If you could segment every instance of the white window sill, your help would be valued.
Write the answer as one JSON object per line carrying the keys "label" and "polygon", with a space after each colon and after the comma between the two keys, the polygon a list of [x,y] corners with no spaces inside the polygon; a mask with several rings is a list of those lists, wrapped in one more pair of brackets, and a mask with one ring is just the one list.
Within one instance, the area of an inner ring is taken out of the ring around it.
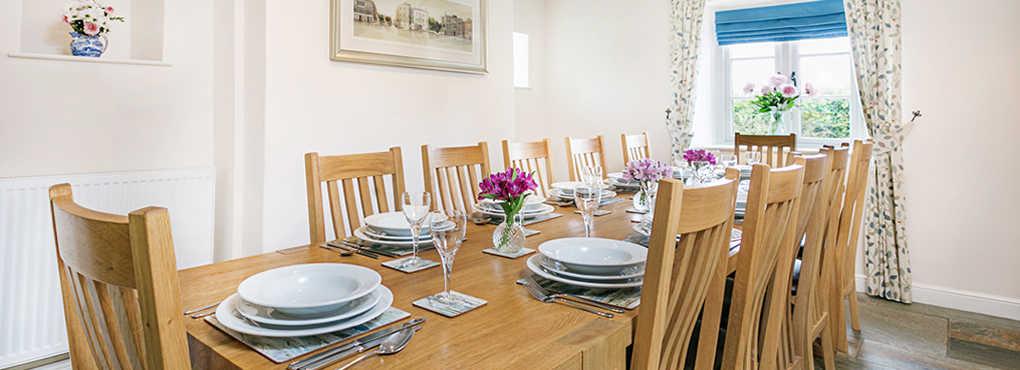
{"label": "white window sill", "polygon": [[160,61],[129,59],[121,59],[103,58],[87,57],[64,55],[56,55],[35,53],[15,52],[10,52],[7,56],[14,58],[38,59],[45,60],[53,60],[79,62],[94,63],[119,64],[139,65],[160,66],[172,66],[171,63]]}

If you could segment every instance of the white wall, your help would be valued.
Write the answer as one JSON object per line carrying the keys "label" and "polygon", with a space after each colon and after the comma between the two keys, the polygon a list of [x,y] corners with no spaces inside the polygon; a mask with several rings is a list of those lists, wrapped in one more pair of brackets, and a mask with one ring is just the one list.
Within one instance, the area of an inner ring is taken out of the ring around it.
{"label": "white wall", "polygon": [[500,141],[514,136],[514,93],[512,81],[512,59],[513,3],[508,1],[489,1],[488,48],[488,74],[481,75],[329,61],[329,1],[297,2],[281,0],[267,0],[266,50],[264,205],[263,250],[270,251],[308,243],[308,231],[303,158],[304,153],[315,151],[325,155],[384,151],[393,146],[402,146],[407,189],[423,189],[420,145],[447,146],[473,145],[480,141],[489,141],[491,163],[502,163]]}
{"label": "white wall", "polygon": [[[545,109],[545,119],[517,120],[517,141],[532,141],[547,137],[552,140],[557,179],[564,180],[568,178],[563,138],[567,136],[578,137],[604,135],[606,142],[607,164],[611,172],[623,167],[620,134],[649,132],[654,157],[664,158],[668,155],[670,142],[665,126],[665,109],[669,107],[669,3],[665,1],[645,0],[628,1],[625,6],[618,2],[573,0],[545,1],[545,34],[531,34],[532,40],[544,38],[545,50],[544,81],[536,82],[536,75],[532,76],[533,89],[530,93],[542,90],[537,86],[544,86],[545,103],[521,100],[517,108],[522,117],[530,117],[537,110]],[[522,27],[527,25],[521,21],[515,21]],[[520,91],[517,96],[528,94]]]}
{"label": "white wall", "polygon": [[[175,1],[166,3],[167,29],[174,30],[165,37],[165,60],[172,63],[172,67],[91,63],[11,58],[6,53],[22,51],[22,0],[0,0],[5,11],[0,14],[0,95],[0,177],[212,166],[212,41],[206,36],[212,33],[211,3],[194,0]],[[120,42],[117,30],[109,36],[111,44]],[[57,22],[62,12],[58,6],[53,12],[53,22]]]}
{"label": "white wall", "polygon": [[514,0],[514,19],[513,31],[528,35],[529,45],[529,88],[515,88],[515,137],[517,141],[535,141],[544,138],[536,135],[536,131],[539,131],[547,125],[546,116],[546,101],[547,97],[546,70],[547,59],[546,50],[546,0]]}
{"label": "white wall", "polygon": [[948,0],[902,0],[903,82],[903,106],[905,113],[918,108],[923,111],[905,145],[905,191],[908,203],[906,223],[910,246],[915,287],[914,296],[917,301],[959,305],[980,301],[983,309],[996,308],[998,315],[1020,319],[1020,269],[1015,268],[1020,258],[1020,244],[1014,235],[1020,221],[1020,195],[1017,191],[1020,176],[1013,168],[1015,145],[1013,138],[1020,136],[1020,121],[1012,111],[1020,97],[1020,70],[1020,42],[1013,35],[1020,34],[1020,26],[1011,15],[1020,13],[1020,3],[1012,1],[982,0],[959,2]]}

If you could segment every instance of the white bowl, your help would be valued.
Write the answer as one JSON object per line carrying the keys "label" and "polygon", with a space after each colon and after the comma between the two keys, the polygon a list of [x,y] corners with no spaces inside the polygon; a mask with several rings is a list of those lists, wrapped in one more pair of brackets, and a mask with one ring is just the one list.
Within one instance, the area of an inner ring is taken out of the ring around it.
{"label": "white bowl", "polygon": [[565,238],[547,241],[541,244],[538,249],[541,254],[548,258],[558,261],[572,271],[584,274],[595,275],[610,275],[619,274],[623,269],[645,262],[647,255],[647,248],[639,245],[618,240],[598,238]]}
{"label": "white bowl", "polygon": [[[411,236],[411,232],[410,225],[407,221],[402,212],[388,212],[386,213],[381,213],[365,217],[364,222],[368,225],[386,232],[387,234],[395,236]],[[426,216],[422,224],[421,235],[425,235],[429,234],[429,216]]]}
{"label": "white bowl", "polygon": [[[574,190],[577,186],[581,186],[585,183],[578,181],[569,181],[565,182],[557,182],[550,185],[552,188],[561,190],[564,194],[573,194]],[[600,182],[598,185],[601,189],[607,189],[609,186],[606,184]]]}
{"label": "white bowl", "polygon": [[289,266],[261,272],[246,279],[238,286],[238,293],[244,300],[261,306],[270,307],[289,316],[301,318],[315,317],[332,313],[351,301],[371,293],[381,284],[381,277],[376,271],[362,266],[333,263],[320,263]]}

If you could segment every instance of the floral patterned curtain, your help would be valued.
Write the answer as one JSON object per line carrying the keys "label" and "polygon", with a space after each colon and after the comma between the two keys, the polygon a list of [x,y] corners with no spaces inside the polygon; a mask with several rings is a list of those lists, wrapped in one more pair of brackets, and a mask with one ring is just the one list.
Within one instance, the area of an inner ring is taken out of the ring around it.
{"label": "floral patterned curtain", "polygon": [[684,151],[689,147],[693,136],[693,112],[695,104],[694,88],[697,70],[700,37],[705,0],[671,0],[672,15],[671,26],[671,84],[673,88],[673,102],[666,119],[667,128],[672,138],[672,158],[674,162],[681,159]]}
{"label": "floral patterned curtain", "polygon": [[899,0],[844,0],[849,31],[853,47],[852,52],[866,124],[875,142],[873,153],[874,170],[869,176],[865,220],[865,265],[867,273],[866,288],[867,294],[905,303],[912,302],[910,261],[905,226],[905,199],[902,192],[904,170],[902,144],[911,127],[902,123],[901,94],[901,57],[900,24],[901,8]]}

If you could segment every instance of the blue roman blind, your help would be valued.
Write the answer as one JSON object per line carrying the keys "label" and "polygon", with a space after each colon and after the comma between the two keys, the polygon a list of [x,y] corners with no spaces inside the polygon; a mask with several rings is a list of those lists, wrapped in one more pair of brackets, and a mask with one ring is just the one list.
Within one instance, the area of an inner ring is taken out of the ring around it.
{"label": "blue roman blind", "polygon": [[823,0],[817,1],[775,6],[716,12],[716,32],[719,45],[727,45],[744,43],[790,41],[817,38],[827,38],[848,36],[842,0]]}

